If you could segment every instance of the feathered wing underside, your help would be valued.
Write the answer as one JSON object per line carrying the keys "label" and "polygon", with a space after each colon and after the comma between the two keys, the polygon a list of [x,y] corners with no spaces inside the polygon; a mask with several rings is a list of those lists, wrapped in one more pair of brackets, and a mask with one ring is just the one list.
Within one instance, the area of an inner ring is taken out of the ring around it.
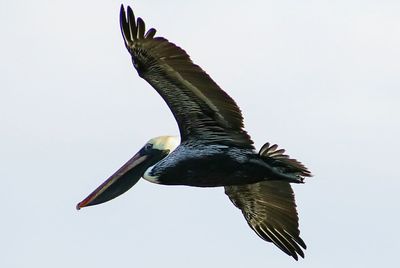
{"label": "feathered wing underside", "polygon": [[243,120],[241,112],[237,105],[199,66],[193,63],[188,55],[184,50],[162,37],[155,37],[156,30],[152,28],[146,32],[144,22],[140,17],[136,20],[131,8],[127,7],[127,15],[121,5],[120,21],[121,29],[126,46],[132,57],[132,61],[140,76],[153,86],[166,102],[174,115],[179,127],[182,141],[193,139],[204,142],[214,142],[246,148],[253,148],[253,143],[248,135],[243,129]]}
{"label": "feathered wing underside", "polygon": [[293,191],[289,183],[278,181],[266,181],[253,184],[240,186],[225,186],[225,192],[229,197],[233,204],[241,210],[250,227],[256,232],[258,236],[265,240],[273,243],[283,251],[298,261],[298,255],[304,258],[304,254],[302,248],[306,250],[306,246],[300,235],[295,200]]}

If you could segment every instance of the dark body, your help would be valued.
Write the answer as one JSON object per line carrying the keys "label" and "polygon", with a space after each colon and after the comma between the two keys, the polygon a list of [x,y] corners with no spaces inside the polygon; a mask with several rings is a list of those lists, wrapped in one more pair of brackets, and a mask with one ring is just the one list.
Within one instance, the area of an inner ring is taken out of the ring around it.
{"label": "dark body", "polygon": [[241,148],[217,144],[202,144],[186,142],[177,147],[173,152],[155,165],[149,173],[150,176],[156,176],[156,183],[167,185],[184,185],[202,187],[212,187],[250,184],[262,181],[278,180],[290,182],[301,182],[299,178],[282,173],[277,167],[272,166],[273,162],[267,158],[263,158],[252,149]]}

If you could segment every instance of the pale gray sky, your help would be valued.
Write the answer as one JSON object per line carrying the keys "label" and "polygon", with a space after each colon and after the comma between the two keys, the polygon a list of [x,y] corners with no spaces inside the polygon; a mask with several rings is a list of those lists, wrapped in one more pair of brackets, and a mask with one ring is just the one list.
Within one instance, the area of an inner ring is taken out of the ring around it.
{"label": "pale gray sky", "polygon": [[118,20],[120,1],[0,1],[0,165],[2,216],[1,224],[0,267],[217,267],[379,267],[394,267],[400,247],[400,226],[398,154],[400,146],[400,1],[218,1],[127,1],[148,26],[156,27],[158,33],[184,48],[196,63],[203,67],[239,104],[244,114],[246,127],[259,148],[265,142],[277,143],[291,155],[305,163],[315,175],[304,184],[295,186],[302,236],[308,246],[305,259],[296,263],[274,246],[259,239],[248,227],[240,212],[230,202],[221,189],[158,186],[142,180],[126,194],[106,204],[77,211],[75,205],[132,156],[151,137],[178,133],[175,122],[167,107],[153,89],[136,75],[120,34]]}

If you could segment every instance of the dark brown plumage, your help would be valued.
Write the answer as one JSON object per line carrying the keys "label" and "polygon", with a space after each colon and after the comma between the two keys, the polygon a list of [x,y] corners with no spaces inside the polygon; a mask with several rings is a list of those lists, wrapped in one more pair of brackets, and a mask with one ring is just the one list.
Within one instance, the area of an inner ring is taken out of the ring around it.
{"label": "dark brown plumage", "polygon": [[182,143],[190,138],[200,140],[207,143],[216,141],[220,144],[232,145],[244,148],[253,148],[253,142],[243,128],[243,118],[240,110],[234,100],[227,94],[212,80],[210,76],[197,65],[192,62],[189,56],[184,50],[162,37],[154,37],[156,30],[152,28],[145,33],[145,24],[140,17],[136,20],[131,8],[127,7],[127,18],[123,7],[121,7],[120,25],[126,46],[131,55],[133,63],[139,75],[155,88],[166,102],[174,115],[179,127]]}
{"label": "dark brown plumage", "polygon": [[298,219],[293,190],[288,182],[272,181],[270,182],[262,182],[240,186],[225,186],[225,192],[233,203],[237,207],[241,210],[250,227],[256,232],[258,236],[267,241],[272,242],[283,251],[297,260],[297,254],[304,258],[304,254],[300,246],[306,250],[306,245],[300,237],[300,232],[298,228]]}

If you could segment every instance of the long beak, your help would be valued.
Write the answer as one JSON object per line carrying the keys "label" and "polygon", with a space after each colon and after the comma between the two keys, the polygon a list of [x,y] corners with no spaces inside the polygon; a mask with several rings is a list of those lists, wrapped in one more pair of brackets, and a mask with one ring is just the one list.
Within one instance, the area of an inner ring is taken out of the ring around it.
{"label": "long beak", "polygon": [[83,207],[100,204],[108,201],[124,193],[137,183],[147,169],[162,159],[166,155],[165,152],[157,150],[145,150],[145,146],[117,171],[104,182],[76,206],[77,210],[81,209]]}

